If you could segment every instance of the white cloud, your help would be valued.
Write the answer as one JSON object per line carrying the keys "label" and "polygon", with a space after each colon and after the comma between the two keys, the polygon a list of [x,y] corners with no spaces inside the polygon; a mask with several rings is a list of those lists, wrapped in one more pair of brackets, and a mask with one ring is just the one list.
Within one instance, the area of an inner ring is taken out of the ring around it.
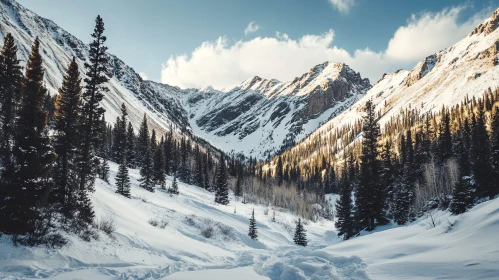
{"label": "white cloud", "polygon": [[389,42],[386,55],[394,59],[405,61],[411,61],[418,60],[425,56],[443,48],[448,47],[460,40],[485,18],[483,13],[477,14],[462,24],[458,22],[459,14],[467,7],[463,6],[446,9],[438,13],[425,13],[418,16],[412,15],[406,26],[400,27]]}
{"label": "white cloud", "polygon": [[251,33],[253,33],[259,30],[260,28],[260,26],[253,21],[251,22],[250,22],[244,31],[244,33],[246,36]]}
{"label": "white cloud", "polygon": [[287,34],[277,32],[274,37],[259,37],[249,40],[230,43],[224,36],[213,42],[204,42],[189,55],[171,57],[162,68],[161,82],[184,87],[204,87],[210,85],[216,88],[230,87],[238,84],[246,79],[256,75],[268,78],[275,78],[283,81],[290,80],[304,73],[317,64],[327,61],[344,62],[360,73],[364,77],[368,77],[373,84],[380,78],[383,73],[394,71],[401,68],[409,69],[413,67],[418,61],[431,54],[458,41],[471,31],[476,24],[485,18],[483,12],[464,22],[458,22],[458,16],[464,7],[459,7],[445,10],[438,13],[424,13],[418,16],[411,16],[406,25],[398,28],[389,42],[386,51],[375,52],[367,48],[349,52],[344,49],[333,44],[334,40],[334,31],[330,30],[325,33],[316,35],[311,34],[295,39],[290,38]]}
{"label": "white cloud", "polygon": [[351,7],[355,4],[355,0],[329,0],[330,3],[341,13],[347,13],[349,12]]}
{"label": "white cloud", "polygon": [[143,80],[148,80],[148,79],[147,75],[143,72],[140,72],[139,75]]}

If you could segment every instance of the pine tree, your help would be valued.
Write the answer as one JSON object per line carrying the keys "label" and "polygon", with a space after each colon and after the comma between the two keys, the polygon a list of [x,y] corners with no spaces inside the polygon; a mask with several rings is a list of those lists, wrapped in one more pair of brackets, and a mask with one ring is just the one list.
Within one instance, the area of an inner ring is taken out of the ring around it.
{"label": "pine tree", "polygon": [[51,146],[46,125],[47,121],[47,113],[42,110],[42,106],[46,90],[43,85],[44,72],[42,66],[42,58],[40,54],[40,43],[36,37],[26,67],[26,74],[21,86],[21,100],[14,132],[14,148],[12,154],[12,164],[6,167],[3,177],[2,191],[8,200],[3,201],[0,222],[0,231],[15,235],[15,241],[31,246],[46,242],[44,238],[50,229],[50,206],[47,202],[47,198],[54,185],[53,179],[49,176],[55,160],[56,156]]}
{"label": "pine tree", "polygon": [[378,139],[380,135],[380,129],[376,119],[373,102],[370,99],[365,106],[366,115],[363,119],[362,131],[363,135],[359,184],[356,195],[356,219],[361,229],[370,231],[374,230],[375,226],[379,224],[385,224],[387,221],[384,211],[385,207],[385,194],[383,188],[380,183],[381,166],[378,157]]}
{"label": "pine tree", "polygon": [[188,183],[190,183],[190,171],[188,145],[187,140],[183,138],[181,139],[180,152],[180,164],[179,177],[181,181]]}
{"label": "pine tree", "polygon": [[491,192],[492,195],[496,195],[499,194],[499,106],[495,107],[495,111],[492,117],[491,124],[491,152],[490,161],[493,169],[492,180],[493,184]]}
{"label": "pine tree", "polygon": [[11,144],[13,140],[13,132],[16,109],[20,100],[20,88],[23,77],[17,56],[17,46],[15,45],[13,36],[9,33],[5,37],[3,47],[0,56],[0,111],[1,109],[0,118],[1,127],[0,134],[0,166],[6,167],[11,164],[12,151],[11,150]]}
{"label": "pine tree", "polygon": [[108,161],[106,157],[105,157],[101,159],[101,164],[99,172],[99,178],[103,180],[107,183],[109,183],[109,173],[110,169]]}
{"label": "pine tree", "polygon": [[282,185],[283,181],[283,165],[282,160],[280,156],[278,156],[276,167],[276,172],[275,170],[276,175],[277,176],[275,176],[279,186]]}
{"label": "pine tree", "polygon": [[78,151],[80,138],[79,131],[82,119],[81,78],[76,60],[73,56],[73,59],[69,66],[58,95],[56,99],[56,103],[54,135],[54,150],[58,156],[57,163],[54,174],[55,184],[55,189],[53,193],[56,202],[61,205],[63,214],[68,218],[71,218],[76,210],[77,205],[79,181],[77,176],[78,174]]}
{"label": "pine tree", "polygon": [[174,175],[172,184],[168,190],[168,193],[178,195],[179,193],[178,183],[177,182],[176,175]]}
{"label": "pine tree", "polygon": [[153,181],[157,184],[161,185],[163,187],[165,183],[164,156],[163,150],[162,148],[164,144],[164,140],[162,136],[159,147],[157,148],[154,156],[153,173]]}
{"label": "pine tree", "polygon": [[147,153],[150,149],[149,145],[150,145],[149,133],[148,128],[148,124],[146,114],[144,114],[143,120],[140,127],[136,146],[137,154],[136,153],[137,164],[140,168],[141,167],[143,166],[145,161],[145,157]]}
{"label": "pine tree", "polygon": [[[352,185],[349,180],[347,173],[347,167],[343,171],[342,180],[340,186],[340,193],[339,200],[335,203],[337,219],[335,226],[338,230],[338,235],[343,237],[344,241],[350,239],[354,234],[353,214],[352,191]],[[349,161],[348,165],[353,165],[353,163]]]}
{"label": "pine tree", "polygon": [[474,179],[477,185],[477,193],[478,197],[493,196],[491,173],[492,173],[489,154],[490,152],[489,139],[485,122],[485,116],[483,110],[480,108],[484,107],[478,105],[479,109],[476,116],[472,116],[472,124],[471,151],[470,156],[472,164],[473,179]]}
{"label": "pine tree", "polygon": [[450,208],[451,213],[456,215],[461,214],[467,211],[473,204],[473,188],[474,188],[472,179],[468,176],[463,176],[456,184],[453,189],[452,197],[453,196]]}
{"label": "pine tree", "polygon": [[131,122],[128,123],[128,124],[126,140],[126,155],[128,166],[129,168],[133,168],[136,166],[135,163],[135,135],[133,127]]}
{"label": "pine tree", "polygon": [[127,159],[128,152],[127,150],[128,146],[127,141],[127,118],[126,120],[128,114],[127,109],[124,103],[121,106],[121,119],[119,116],[116,121],[113,140],[114,140],[113,147],[114,159],[116,163],[120,164],[122,159]]}
{"label": "pine tree", "polygon": [[305,230],[301,221],[301,218],[299,218],[295,229],[294,238],[294,243],[301,246],[307,246],[306,230]]}
{"label": "pine tree", "polygon": [[249,232],[248,234],[252,240],[258,240],[258,232],[256,224],[256,222],[254,214],[254,209],[253,209],[251,218],[250,219],[249,228]]}
{"label": "pine tree", "polygon": [[243,176],[243,168],[241,164],[239,164],[238,167],[237,177],[236,181],[236,185],[234,191],[234,195],[237,197],[241,197],[243,194],[242,186]]}
{"label": "pine tree", "polygon": [[89,55],[89,59],[90,63],[85,63],[85,68],[87,69],[85,81],[85,90],[83,94],[84,105],[83,108],[83,131],[82,135],[83,139],[80,166],[80,172],[79,177],[81,190],[87,189],[92,190],[99,161],[96,157],[96,151],[100,143],[98,124],[102,115],[105,111],[99,104],[108,88],[103,85],[109,80],[105,75],[108,59],[106,53],[107,47],[103,46],[107,38],[103,36],[104,28],[104,23],[99,15],[96,19],[96,25],[94,31],[91,35],[94,39],[90,44]]}
{"label": "pine tree", "polygon": [[443,109],[442,112],[442,121],[441,119],[437,142],[438,148],[437,158],[439,163],[443,163],[452,156],[452,138],[450,128],[450,116],[448,110]]}
{"label": "pine tree", "polygon": [[123,157],[119,166],[118,172],[116,175],[115,179],[117,188],[116,193],[120,194],[128,198],[130,198],[131,197],[130,192],[130,181],[126,159],[127,158]]}
{"label": "pine tree", "polygon": [[149,148],[144,156],[142,168],[141,166],[140,171],[141,178],[139,179],[140,183],[140,187],[141,187],[149,191],[154,192],[154,177],[153,179],[154,174],[153,161],[151,151]]}
{"label": "pine tree", "polygon": [[225,155],[222,153],[219,163],[218,167],[218,171],[216,179],[215,190],[215,202],[221,204],[225,205],[229,204],[228,191],[227,173],[225,159]]}
{"label": "pine tree", "polygon": [[198,145],[197,144],[194,151],[195,163],[194,177],[193,184],[194,184],[200,187],[204,188],[204,179],[203,160],[202,154],[201,152]]}

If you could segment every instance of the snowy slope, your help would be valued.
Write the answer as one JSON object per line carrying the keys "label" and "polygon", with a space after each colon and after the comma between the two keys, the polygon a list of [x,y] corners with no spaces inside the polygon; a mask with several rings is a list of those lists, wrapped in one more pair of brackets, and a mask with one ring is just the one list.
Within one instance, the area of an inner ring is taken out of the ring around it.
{"label": "snowy slope", "polygon": [[195,133],[206,139],[219,148],[224,150],[256,157],[262,159],[291,146],[311,133],[322,124],[340,113],[354,103],[371,87],[368,79],[362,79],[361,75],[342,63],[326,62],[313,67],[310,71],[291,81],[283,82],[256,77],[249,79],[233,89],[223,91],[219,91],[209,88],[190,92],[184,99],[184,105],[189,112],[190,122]]}
{"label": "snowy slope", "polygon": [[[363,116],[363,107],[368,100],[372,100],[375,105],[376,111],[382,112],[378,123],[382,126],[393,117],[397,117],[401,111],[406,110],[417,109],[422,115],[428,112],[438,112],[443,106],[453,106],[463,101],[467,95],[470,99],[474,96],[481,97],[488,88],[494,89],[499,86],[499,32],[497,28],[499,20],[499,9],[488,20],[476,27],[474,31],[454,45],[429,56],[416,65],[411,71],[400,70],[393,73],[386,74],[355,104],[323,125],[301,143],[296,148],[306,145],[319,134],[326,138],[333,130],[355,122]],[[346,146],[350,143],[342,143]]]}
{"label": "snowy slope", "polygon": [[[145,112],[151,117],[151,127],[161,131],[169,130],[170,126],[188,136],[190,132],[186,111],[182,108],[179,98],[183,92],[178,88],[142,80],[135,71],[114,55],[108,53],[109,61],[106,74],[111,80],[106,84],[110,91],[105,95],[102,105],[106,110],[105,118],[109,122],[113,122],[120,113],[121,104],[125,103],[129,110],[129,118],[137,130]],[[19,49],[18,56],[22,65],[26,63],[34,39],[38,37],[41,44],[41,52],[45,74],[45,81],[50,94],[55,94],[62,83],[62,78],[72,57],[76,57],[81,73],[86,73],[83,66],[88,57],[88,46],[84,43],[49,20],[41,17],[12,0],[0,0],[0,39],[2,43],[4,35],[8,33],[12,34]]]}
{"label": "snowy slope", "polygon": [[[467,213],[454,217],[445,212],[433,212],[437,227],[430,227],[429,218],[424,217],[410,225],[402,227],[387,226],[374,233],[343,242],[337,236],[333,223],[328,221],[308,222],[305,226],[309,240],[309,247],[303,248],[292,244],[292,234],[296,217],[281,211],[276,210],[276,222],[272,222],[272,210],[265,216],[265,207],[237,202],[232,196],[229,206],[213,204],[213,194],[191,185],[179,184],[180,195],[172,197],[158,188],[153,194],[138,187],[139,170],[131,170],[132,188],[132,198],[128,199],[115,193],[114,178],[118,166],[111,162],[111,186],[98,180],[92,202],[98,218],[113,217],[119,229],[110,237],[101,232],[97,241],[85,242],[75,236],[68,236],[71,242],[65,247],[58,250],[39,248],[13,247],[8,236],[0,237],[0,279],[26,279],[37,278],[60,279],[207,279],[226,280],[235,279],[364,279],[495,279],[499,273],[499,244],[496,237],[499,230],[499,198],[477,205]],[[259,234],[259,241],[252,241],[247,235],[249,218],[254,208]],[[214,228],[214,235],[210,238],[203,237],[202,232],[210,227]],[[152,219],[164,224],[164,228],[151,226],[148,222]]]}

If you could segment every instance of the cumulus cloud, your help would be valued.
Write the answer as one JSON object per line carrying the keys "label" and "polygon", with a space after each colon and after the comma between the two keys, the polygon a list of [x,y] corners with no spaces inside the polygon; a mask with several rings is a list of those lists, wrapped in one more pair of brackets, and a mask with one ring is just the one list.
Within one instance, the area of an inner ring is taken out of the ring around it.
{"label": "cumulus cloud", "polygon": [[355,0],[329,0],[330,3],[341,13],[347,13],[349,12],[351,7],[355,4]]}
{"label": "cumulus cloud", "polygon": [[148,80],[148,79],[147,75],[143,72],[140,72],[139,75],[143,80]]}
{"label": "cumulus cloud", "polygon": [[250,22],[244,31],[244,33],[246,36],[251,33],[253,33],[259,30],[260,28],[260,26],[253,21],[251,22]]}
{"label": "cumulus cloud", "polygon": [[383,73],[394,71],[401,68],[412,68],[418,61],[431,54],[458,41],[471,31],[475,25],[486,17],[483,13],[478,14],[464,22],[459,22],[458,17],[464,7],[450,8],[437,13],[426,13],[412,16],[405,25],[398,28],[389,42],[386,50],[378,52],[373,51],[368,48],[360,49],[350,52],[334,44],[334,31],[330,30],[322,34],[309,34],[295,39],[291,38],[286,34],[277,32],[275,36],[254,38],[250,40],[242,40],[230,43],[227,38],[221,37],[212,42],[204,42],[189,55],[183,55],[170,58],[162,67],[161,82],[184,87],[204,87],[210,85],[216,88],[224,88],[234,86],[246,79],[256,75],[268,78],[275,78],[283,81],[290,80],[304,73],[315,65],[326,61],[343,62],[370,79],[373,84],[380,78]]}

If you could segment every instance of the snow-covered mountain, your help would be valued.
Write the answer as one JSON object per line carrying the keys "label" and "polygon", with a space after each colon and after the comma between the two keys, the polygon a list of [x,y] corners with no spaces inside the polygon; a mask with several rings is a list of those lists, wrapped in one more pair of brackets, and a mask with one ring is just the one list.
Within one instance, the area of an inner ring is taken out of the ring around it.
{"label": "snow-covered mountain", "polygon": [[[129,119],[137,130],[144,112],[150,116],[151,126],[157,130],[164,131],[172,127],[179,133],[193,137],[192,131],[222,150],[263,158],[293,144],[312,132],[319,126],[351,105],[371,87],[368,81],[342,63],[325,63],[314,67],[307,73],[288,82],[282,82],[255,77],[230,90],[220,91],[211,88],[203,89],[183,89],[142,79],[134,70],[117,57],[109,53],[109,61],[107,75],[111,80],[106,84],[111,91],[105,95],[102,106],[106,109],[106,119],[112,123],[120,113],[120,105],[124,102],[129,109]],[[19,49],[18,57],[25,63],[28,57],[32,43],[36,37],[40,38],[46,85],[53,95],[62,83],[62,78],[72,57],[76,57],[82,73],[85,73],[83,66],[88,57],[88,45],[64,30],[52,21],[39,16],[13,0],[0,0],[0,32],[2,37],[7,33],[11,33],[14,37]]]}
{"label": "snow-covered mountain", "polygon": [[[172,127],[178,132],[190,136],[190,129],[186,112],[181,105],[179,97],[183,95],[183,91],[178,88],[144,80],[130,67],[114,55],[109,54],[109,61],[106,74],[110,79],[107,85],[110,91],[105,95],[102,105],[106,110],[105,118],[112,123],[120,113],[120,106],[124,102],[129,110],[129,119],[137,130],[144,113],[150,115],[150,125],[157,130],[164,131]],[[17,55],[25,65],[33,42],[37,36],[40,40],[46,86],[51,94],[55,94],[62,83],[62,78],[72,57],[76,57],[82,73],[86,73],[83,66],[88,57],[89,46],[61,28],[52,21],[39,16],[13,0],[0,0],[0,39],[3,43],[3,37],[10,32],[14,37],[19,50]]]}
{"label": "snow-covered mountain", "polygon": [[[438,112],[443,106],[452,106],[462,102],[467,97],[481,97],[488,88],[494,89],[499,86],[499,31],[499,9],[493,13],[491,17],[475,28],[470,34],[454,45],[429,56],[418,63],[411,71],[401,70],[384,75],[361,99],[352,106],[327,122],[296,146],[294,149],[299,149],[311,143],[317,137],[329,137],[334,130],[355,122],[363,116],[363,107],[368,100],[372,100],[375,105],[376,111],[382,113],[379,120],[381,127],[393,117],[398,117],[401,111],[415,109],[422,115],[431,112]],[[345,146],[351,143],[340,143]],[[324,151],[329,147],[323,147]]]}
{"label": "snow-covered mountain", "polygon": [[311,133],[319,126],[355,103],[371,86],[368,79],[362,79],[359,74],[343,63],[335,63],[327,62],[314,67],[300,77],[287,82],[282,82],[255,77],[245,81],[235,88],[224,91],[218,91],[211,88],[191,92],[184,99],[184,104],[189,113],[190,122],[195,133],[206,139],[216,146],[224,150],[264,158],[292,145]]}

